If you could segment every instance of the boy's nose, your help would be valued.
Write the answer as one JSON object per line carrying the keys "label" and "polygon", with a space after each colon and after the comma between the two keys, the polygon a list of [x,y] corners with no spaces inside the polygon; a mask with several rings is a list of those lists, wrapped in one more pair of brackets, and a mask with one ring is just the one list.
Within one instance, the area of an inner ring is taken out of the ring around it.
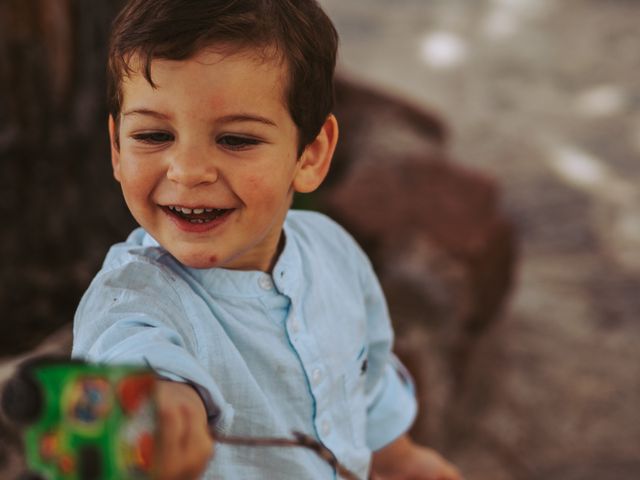
{"label": "boy's nose", "polygon": [[194,149],[183,149],[183,150],[175,152],[171,159],[167,172],[167,178],[172,181],[187,187],[193,187],[205,183],[213,183],[217,181],[219,176],[219,172],[210,155]]}

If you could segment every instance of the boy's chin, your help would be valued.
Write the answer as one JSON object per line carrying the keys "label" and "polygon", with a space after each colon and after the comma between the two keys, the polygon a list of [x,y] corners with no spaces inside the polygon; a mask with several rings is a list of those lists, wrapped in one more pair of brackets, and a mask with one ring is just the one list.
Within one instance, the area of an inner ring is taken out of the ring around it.
{"label": "boy's chin", "polygon": [[180,263],[189,268],[198,269],[221,268],[233,270],[256,271],[270,272],[281,249],[282,241],[277,250],[265,252],[259,249],[230,252],[224,250],[215,252],[207,251],[213,249],[205,248],[193,248],[192,250],[190,245],[185,248],[171,248],[163,247]]}
{"label": "boy's chin", "polygon": [[204,258],[193,260],[188,259],[184,261],[181,261],[182,264],[190,268],[199,269],[205,269],[219,267],[223,266],[214,255],[208,258]]}
{"label": "boy's chin", "polygon": [[221,267],[222,263],[219,257],[213,254],[208,255],[204,254],[188,254],[180,252],[170,252],[181,264],[187,267],[197,269],[204,269],[217,267]]}

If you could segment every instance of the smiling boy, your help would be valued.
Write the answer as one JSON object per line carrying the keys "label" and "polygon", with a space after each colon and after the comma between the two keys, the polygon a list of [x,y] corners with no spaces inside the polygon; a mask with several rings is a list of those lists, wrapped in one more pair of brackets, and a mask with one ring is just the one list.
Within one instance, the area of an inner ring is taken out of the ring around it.
{"label": "smiling boy", "polygon": [[338,137],[338,124],[331,112],[337,35],[330,21],[313,0],[131,0],[114,23],[109,68],[111,86],[109,127],[113,170],[131,214],[141,226],[123,243],[114,246],[81,302],[75,318],[73,355],[99,362],[148,364],[164,378],[158,390],[160,433],[157,456],[157,479],[333,479],[333,469],[311,451],[215,445],[208,433],[210,427],[219,434],[259,437],[288,437],[294,429],[317,439],[357,476],[391,480],[453,480],[461,478],[437,453],[413,443],[406,435],[416,410],[411,387],[391,351],[393,337],[384,298],[367,258],[347,233],[322,214],[289,211],[294,192],[311,192],[324,181]]}
{"label": "smiling boy", "polygon": [[[156,89],[142,76],[135,74],[123,81],[123,102],[118,134],[120,145],[113,144],[112,158],[115,177],[120,182],[127,205],[139,224],[182,264],[197,268],[223,267],[232,269],[270,271],[276,256],[282,228],[294,191],[311,191],[319,185],[327,170],[337,135],[337,126],[334,116],[329,116],[314,143],[297,159],[298,141],[297,129],[285,105],[284,90],[284,64],[271,52],[263,52],[265,59],[250,51],[234,52],[230,46],[216,45],[196,53],[193,57],[183,61],[155,60],[151,69]],[[115,126],[111,120],[110,129],[113,138]]]}

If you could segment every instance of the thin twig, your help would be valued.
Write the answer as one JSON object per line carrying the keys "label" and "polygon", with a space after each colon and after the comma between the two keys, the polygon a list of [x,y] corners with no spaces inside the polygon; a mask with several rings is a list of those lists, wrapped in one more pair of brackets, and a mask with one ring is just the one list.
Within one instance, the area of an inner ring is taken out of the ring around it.
{"label": "thin twig", "polygon": [[309,436],[299,432],[292,431],[293,438],[247,437],[235,436],[223,436],[218,434],[212,435],[215,441],[222,444],[237,445],[255,447],[302,447],[312,450],[332,467],[333,467],[340,476],[346,480],[360,480],[358,477],[340,463],[332,452],[318,441]]}

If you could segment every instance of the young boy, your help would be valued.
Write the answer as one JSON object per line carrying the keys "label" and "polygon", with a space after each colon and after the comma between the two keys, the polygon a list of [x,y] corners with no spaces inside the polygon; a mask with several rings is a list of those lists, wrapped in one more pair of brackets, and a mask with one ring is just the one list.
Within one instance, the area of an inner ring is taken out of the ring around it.
{"label": "young boy", "polygon": [[339,133],[332,111],[332,87],[337,41],[335,29],[314,0],[131,0],[115,21],[109,57],[110,105],[109,127],[113,170],[130,211],[141,227],[111,249],[101,269],[81,301],[75,318],[73,355],[98,362],[149,364],[164,380],[158,390],[160,428],[157,477],[163,479],[335,479],[333,468],[308,449],[215,445],[208,432],[249,437],[289,437],[297,430],[318,440],[360,478],[446,480],[460,479],[454,468],[433,451],[414,444],[405,434],[416,413],[411,386],[391,353],[392,332],[383,295],[368,260],[349,235],[329,219],[317,213],[288,211],[294,192],[311,192],[321,184],[328,170]]}

